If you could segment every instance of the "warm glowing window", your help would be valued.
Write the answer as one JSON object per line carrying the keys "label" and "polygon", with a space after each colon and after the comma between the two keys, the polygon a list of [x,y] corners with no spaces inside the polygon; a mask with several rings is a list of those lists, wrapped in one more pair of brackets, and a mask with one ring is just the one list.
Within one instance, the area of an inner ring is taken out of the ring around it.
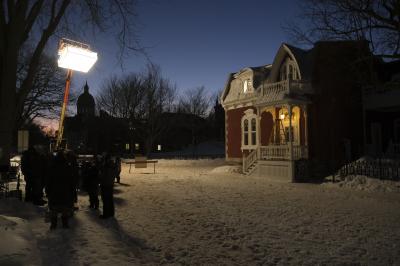
{"label": "warm glowing window", "polygon": [[[290,142],[289,131],[289,127],[285,127],[285,142],[288,142],[286,143]],[[292,125],[291,130],[291,138],[293,142],[295,142],[294,135],[294,129]]]}
{"label": "warm glowing window", "polygon": [[252,92],[252,88],[251,86],[250,79],[249,81],[248,79],[244,81],[243,84],[243,92],[246,93]]}

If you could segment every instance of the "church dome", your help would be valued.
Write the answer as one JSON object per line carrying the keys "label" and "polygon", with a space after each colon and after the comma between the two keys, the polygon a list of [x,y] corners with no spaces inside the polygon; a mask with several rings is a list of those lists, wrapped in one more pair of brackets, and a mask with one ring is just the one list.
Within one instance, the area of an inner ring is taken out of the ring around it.
{"label": "church dome", "polygon": [[87,81],[84,87],[84,92],[78,97],[77,104],[77,111],[78,115],[87,116],[94,116],[95,114],[95,102],[94,98],[89,92],[89,87],[87,83]]}

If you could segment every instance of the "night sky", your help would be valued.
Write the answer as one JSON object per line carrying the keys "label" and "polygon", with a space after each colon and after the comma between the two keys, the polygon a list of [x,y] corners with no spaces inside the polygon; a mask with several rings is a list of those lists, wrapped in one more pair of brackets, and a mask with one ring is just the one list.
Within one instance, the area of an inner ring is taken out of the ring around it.
{"label": "night sky", "polygon": [[[282,25],[299,13],[297,1],[293,0],[270,1],[264,0],[204,0],[194,1],[182,0],[156,1],[140,0],[138,6],[138,33],[142,46],[147,47],[147,52],[152,62],[160,66],[164,75],[177,85],[178,91],[204,85],[211,94],[222,89],[229,74],[248,66],[257,66],[271,63],[277,50],[282,42],[290,42],[290,37],[282,30]],[[117,60],[117,48],[113,40],[100,35],[96,40],[87,41],[98,54],[99,58],[94,68],[87,74],[75,73],[73,80],[73,90],[80,93],[84,83],[87,79],[93,95],[97,94],[104,79],[114,74],[119,75],[144,69],[147,62],[146,56],[133,54],[126,58],[122,69]]]}

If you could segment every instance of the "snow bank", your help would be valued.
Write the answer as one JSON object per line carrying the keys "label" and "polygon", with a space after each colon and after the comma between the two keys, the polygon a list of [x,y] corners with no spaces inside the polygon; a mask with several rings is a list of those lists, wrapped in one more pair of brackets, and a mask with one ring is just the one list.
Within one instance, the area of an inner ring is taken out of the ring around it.
{"label": "snow bank", "polygon": [[36,241],[33,235],[29,225],[27,221],[23,219],[15,217],[0,215],[0,233],[1,237],[0,246],[0,265],[41,265],[41,262],[36,244]]}
{"label": "snow bank", "polygon": [[227,165],[225,166],[221,166],[217,167],[212,170],[211,169],[211,173],[241,173],[241,166],[239,165],[235,166],[231,165]]}
{"label": "snow bank", "polygon": [[[342,181],[335,183],[325,183],[326,185],[358,190],[373,192],[393,192],[400,193],[400,182],[393,181],[387,180],[381,180],[361,175],[350,175],[346,177]],[[325,179],[329,180],[332,178],[327,178]]]}

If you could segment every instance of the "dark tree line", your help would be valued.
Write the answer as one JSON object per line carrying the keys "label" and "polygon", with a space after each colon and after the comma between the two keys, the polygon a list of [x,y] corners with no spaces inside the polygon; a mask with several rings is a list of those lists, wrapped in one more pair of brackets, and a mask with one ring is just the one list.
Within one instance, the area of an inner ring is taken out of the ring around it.
{"label": "dark tree line", "polygon": [[[97,98],[97,107],[108,115],[127,120],[133,133],[145,142],[145,152],[149,153],[154,146],[155,142],[166,136],[171,128],[182,122],[186,123],[185,127],[191,131],[191,144],[195,145],[201,130],[205,123],[201,121],[211,120],[214,121],[215,115],[215,108],[212,107],[214,97],[210,97],[206,88],[201,86],[183,91],[179,94],[175,86],[167,79],[162,76],[160,68],[154,65],[149,65],[143,73],[134,73],[121,77],[112,77],[105,81],[100,93]],[[185,119],[178,115],[173,114],[186,114]],[[224,110],[218,109],[219,113]],[[219,120],[221,115],[217,114]]]}

